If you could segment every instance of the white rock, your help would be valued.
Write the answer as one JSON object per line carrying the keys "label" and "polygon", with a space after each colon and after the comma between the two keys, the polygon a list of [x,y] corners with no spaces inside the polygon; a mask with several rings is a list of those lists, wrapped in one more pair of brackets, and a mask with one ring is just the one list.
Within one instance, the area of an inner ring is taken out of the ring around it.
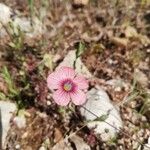
{"label": "white rock", "polygon": [[13,121],[14,121],[14,122],[17,126],[19,128],[25,128],[26,126],[26,120],[24,116],[16,116]]}
{"label": "white rock", "polygon": [[51,101],[48,101],[46,102],[49,107],[52,103],[51,102]]}
{"label": "white rock", "polygon": [[[21,30],[22,31],[24,32],[26,36],[31,37],[31,38],[34,37],[41,35],[45,30],[44,24],[43,26],[41,19],[40,21],[37,17],[32,18],[32,24],[34,25],[31,25],[30,18],[22,17],[18,17],[20,16],[16,15],[13,17],[14,19],[13,21],[11,18],[12,13],[11,8],[10,8],[5,5],[1,3],[0,4],[0,36],[2,37],[6,35],[6,33],[4,29],[2,27],[1,22],[3,25],[7,25],[9,21],[10,22],[11,22],[16,29],[16,31],[18,26],[19,26]],[[16,11],[17,13],[17,10]]]}
{"label": "white rock", "polygon": [[21,31],[25,32],[25,35],[29,37],[34,37],[40,35],[44,32],[44,31],[43,27],[44,28],[41,21],[37,18],[33,18],[33,24],[32,26],[29,18],[22,17],[24,18],[22,18],[16,17],[13,23],[13,25],[17,27],[18,26],[20,27]]}
{"label": "white rock", "polygon": [[18,144],[15,146],[16,150],[19,150],[21,146]]}
{"label": "white rock", "polygon": [[[61,64],[57,67],[67,66],[68,67],[72,67],[73,69],[74,62],[76,58],[76,51],[72,50],[70,51],[69,51],[67,55],[65,57],[62,63],[59,63]],[[92,75],[88,70],[79,57],[76,61],[76,66],[75,64],[76,70],[75,68],[76,72],[78,72],[79,74],[83,74],[85,77],[90,78],[92,77]]]}
{"label": "white rock", "polygon": [[[100,89],[101,88],[97,89],[94,88],[90,90],[87,95],[87,99],[88,99],[85,105],[84,106],[87,110],[81,107],[81,114],[85,117],[87,121],[92,121],[88,123],[88,127],[90,128],[94,128],[95,133],[100,135],[103,141],[106,141],[115,136],[116,134],[119,130],[119,128],[121,128],[123,124],[119,113],[113,104],[111,103],[109,98],[107,94],[104,90]],[[97,117],[98,115],[99,117],[109,114],[105,121],[94,121]],[[94,114],[89,113],[91,112],[94,113],[96,116],[92,115]],[[107,130],[108,132],[106,133],[105,131]],[[88,109],[90,112],[87,111]]]}
{"label": "white rock", "polygon": [[32,28],[31,25],[30,20],[24,17],[22,18],[17,18],[19,17],[15,18],[14,22],[12,23],[16,26],[19,26],[22,31],[27,32],[31,32]]}
{"label": "white rock", "polygon": [[33,25],[32,29],[33,31],[32,32],[27,34],[27,36],[32,37],[30,38],[38,36],[44,33],[45,31],[45,27],[42,23],[42,21],[35,17],[34,19],[33,17]]}
{"label": "white rock", "polygon": [[10,18],[12,13],[10,8],[4,4],[2,3],[0,3],[0,23],[4,24],[4,25],[8,23],[11,19],[12,18]]}
{"label": "white rock", "polygon": [[3,25],[7,25],[7,23],[11,21],[11,15],[12,13],[10,8],[2,3],[0,3],[0,38],[3,38],[6,34],[7,36],[7,34],[5,30],[2,26],[3,23]]}
{"label": "white rock", "polygon": [[43,146],[42,146],[38,149],[41,150],[45,150],[47,149]]}
{"label": "white rock", "polygon": [[145,143],[144,150],[150,150],[150,137],[148,139],[148,143],[146,145]]}
{"label": "white rock", "polygon": [[2,129],[0,131],[2,132],[0,133],[2,136],[2,145],[4,146],[5,139],[7,135],[7,133],[10,127],[10,124],[9,123],[12,116],[12,113],[17,110],[16,105],[13,103],[6,101],[0,101],[0,108],[1,116],[0,125]]}

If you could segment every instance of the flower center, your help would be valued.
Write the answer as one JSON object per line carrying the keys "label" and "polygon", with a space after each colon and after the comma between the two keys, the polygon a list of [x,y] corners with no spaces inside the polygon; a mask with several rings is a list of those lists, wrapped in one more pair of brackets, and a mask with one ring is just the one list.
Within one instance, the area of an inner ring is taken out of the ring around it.
{"label": "flower center", "polygon": [[72,81],[68,81],[68,80],[64,82],[63,85],[63,89],[67,92],[68,92],[72,91],[74,86]]}

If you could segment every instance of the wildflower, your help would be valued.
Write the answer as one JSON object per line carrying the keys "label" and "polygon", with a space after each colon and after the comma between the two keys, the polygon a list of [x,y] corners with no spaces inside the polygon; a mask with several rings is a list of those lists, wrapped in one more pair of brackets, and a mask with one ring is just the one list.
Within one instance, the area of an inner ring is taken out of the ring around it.
{"label": "wildflower", "polygon": [[53,97],[54,100],[58,105],[65,106],[71,101],[76,105],[81,105],[85,103],[86,101],[86,93],[85,93],[88,87],[88,83],[86,79],[82,76],[81,75],[77,75],[73,69],[69,67],[61,67],[54,72],[49,75],[47,79],[48,88],[52,90],[54,90]]}

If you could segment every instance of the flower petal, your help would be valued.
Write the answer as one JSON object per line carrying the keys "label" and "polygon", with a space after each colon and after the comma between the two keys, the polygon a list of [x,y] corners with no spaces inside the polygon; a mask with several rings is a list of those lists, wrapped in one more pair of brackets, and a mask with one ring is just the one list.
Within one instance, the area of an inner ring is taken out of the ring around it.
{"label": "flower petal", "polygon": [[73,81],[77,84],[79,89],[87,89],[89,85],[88,86],[88,82],[83,76],[79,76],[79,75],[75,77]]}
{"label": "flower petal", "polygon": [[70,95],[62,90],[60,89],[58,89],[58,90],[54,92],[53,97],[54,100],[58,105],[65,106],[70,102]]}
{"label": "flower petal", "polygon": [[54,89],[58,89],[59,88],[59,84],[60,80],[56,74],[57,73],[51,73],[47,78],[47,82],[48,88],[53,90]]}
{"label": "flower petal", "polygon": [[85,103],[86,101],[86,94],[82,91],[78,89],[76,92],[70,93],[71,98],[72,102],[76,105],[81,105]]}
{"label": "flower petal", "polygon": [[56,74],[62,79],[68,78],[73,79],[75,76],[75,72],[73,68],[67,67],[61,67],[56,70]]}

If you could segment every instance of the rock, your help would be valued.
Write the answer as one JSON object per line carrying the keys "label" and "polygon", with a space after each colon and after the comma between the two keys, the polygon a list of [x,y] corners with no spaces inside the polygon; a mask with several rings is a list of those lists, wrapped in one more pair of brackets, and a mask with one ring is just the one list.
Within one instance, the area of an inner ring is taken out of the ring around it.
{"label": "rock", "polygon": [[[95,133],[100,135],[103,141],[106,141],[110,139],[111,138],[115,137],[116,134],[123,125],[123,123],[122,121],[119,113],[115,107],[111,102],[106,92],[98,87],[98,89],[92,88],[87,94],[87,102],[83,105],[87,110],[85,110],[82,106],[80,110],[82,115],[84,116],[87,121],[90,121],[87,126],[91,129],[94,129]],[[105,119],[105,121],[100,121],[102,120],[93,121],[98,118],[96,117],[97,116],[102,117],[102,115]],[[94,113],[96,115],[95,117],[93,114],[89,113],[91,112]],[[87,111],[88,109],[90,111]]]}
{"label": "rock", "polygon": [[26,17],[20,18],[16,17],[13,23],[15,27],[16,25],[16,27],[19,26],[21,30],[22,31],[27,32],[31,32],[33,30],[29,19],[25,18]]}
{"label": "rock", "polygon": [[32,26],[33,32],[27,34],[27,36],[31,37],[35,37],[41,35],[45,32],[45,28],[41,21],[37,18],[33,18],[33,28]]}
{"label": "rock", "polygon": [[29,18],[22,17],[24,18],[22,18],[16,17],[12,23],[13,23],[13,25],[17,27],[18,26],[20,27],[21,31],[22,31],[26,34],[25,35],[32,38],[33,37],[35,37],[42,34],[43,32],[42,22],[37,18],[35,18],[37,17],[33,18],[33,24],[32,26]]}
{"label": "rock", "polygon": [[11,9],[9,7],[2,3],[0,3],[0,38],[4,37],[4,36],[8,34],[6,33],[5,29],[1,26],[6,25],[7,25],[9,21],[10,22],[11,21],[11,17],[12,13]]}
{"label": "rock", "polygon": [[16,150],[18,150],[22,147],[18,144],[15,146]]}
{"label": "rock", "polygon": [[26,118],[23,116],[16,116],[13,121],[17,126],[19,128],[25,128],[26,126]]}
{"label": "rock", "polygon": [[42,146],[38,149],[41,150],[45,150],[47,149],[43,146]]}
{"label": "rock", "polygon": [[[2,3],[0,3],[0,24],[2,23],[4,25],[6,25],[11,19],[11,17],[12,13],[10,8],[4,4]],[[0,26],[1,29],[1,24]]]}
{"label": "rock", "polygon": [[0,121],[1,129],[1,134],[0,132],[2,140],[1,140],[2,142],[3,147],[4,145],[5,139],[7,135],[7,133],[10,127],[10,124],[9,123],[12,116],[12,113],[17,110],[17,108],[15,104],[7,101],[0,101],[0,107],[1,117],[0,115],[1,119]]}
{"label": "rock", "polygon": [[[144,146],[143,150],[150,150],[150,137],[149,135],[148,142],[148,143],[144,145]],[[139,148],[139,150],[140,150],[140,149]]]}
{"label": "rock", "polygon": [[[68,52],[68,53],[62,62],[58,67],[67,66],[68,67],[72,67],[73,69],[74,62],[76,58],[76,51],[72,50]],[[77,73],[82,74],[86,77],[89,78],[93,77],[92,76],[92,75],[88,70],[79,57],[76,61],[76,63],[75,68],[77,69],[75,69]]]}
{"label": "rock", "polygon": [[86,144],[83,140],[84,139],[76,135],[75,135],[71,137],[70,136],[70,140],[75,144],[77,150],[91,150],[90,146]]}
{"label": "rock", "polygon": [[5,5],[1,3],[0,4],[0,34],[1,38],[3,34],[4,37],[6,34],[5,30],[2,27],[1,22],[3,25],[7,25],[9,21],[10,22],[12,23],[16,31],[17,31],[18,26],[20,27],[21,31],[25,33],[25,36],[32,38],[40,35],[45,31],[45,28],[41,21],[42,20],[40,20],[36,17],[32,18],[32,26],[31,23],[31,19],[26,17],[18,17],[20,16],[16,14],[20,14],[20,12],[16,10],[17,13],[13,16],[13,21],[11,18],[12,13],[11,8],[10,8]]}

